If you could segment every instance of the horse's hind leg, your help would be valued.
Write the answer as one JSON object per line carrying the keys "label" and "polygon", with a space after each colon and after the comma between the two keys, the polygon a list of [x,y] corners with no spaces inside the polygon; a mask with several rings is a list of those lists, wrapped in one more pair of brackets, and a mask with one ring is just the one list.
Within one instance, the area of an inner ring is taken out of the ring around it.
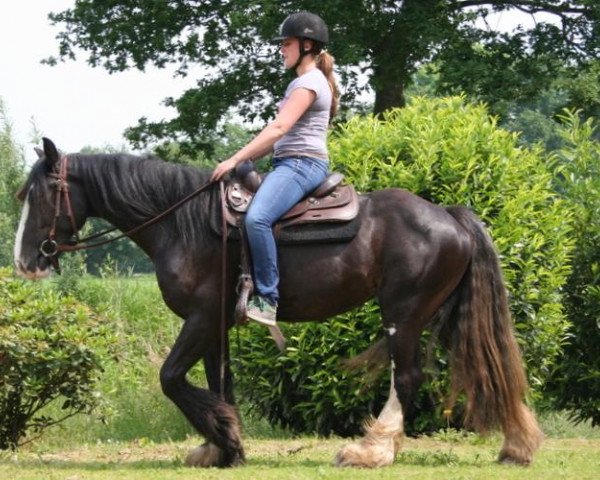
{"label": "horse's hind leg", "polygon": [[[401,309],[399,305],[392,308],[390,313],[397,313],[396,318],[405,319],[395,324],[386,323],[386,310],[382,304],[383,314],[391,359],[391,381],[389,397],[379,416],[375,420],[368,422],[365,427],[365,435],[358,443],[345,446],[338,454],[335,463],[339,466],[379,467],[393,463],[401,444],[404,432],[404,414],[422,380],[422,376],[419,358],[419,338],[423,328],[416,315],[399,315],[398,311],[415,312],[414,308]],[[412,319],[414,323],[408,322]]]}
{"label": "horse's hind leg", "polygon": [[214,333],[208,327],[208,322],[198,316],[194,316],[187,319],[174,345],[161,370],[160,377],[163,391],[178,407],[190,422],[207,441],[205,445],[193,451],[188,458],[189,464],[197,466],[232,466],[244,462],[244,454],[241,443],[239,419],[235,409],[220,398],[217,393],[191,385],[186,379],[187,372],[209,351],[209,347],[213,342]]}
{"label": "horse's hind leg", "polygon": [[337,454],[335,461],[336,466],[352,466],[372,468],[392,464],[400,445],[403,432],[403,412],[394,385],[394,367],[393,362],[389,397],[379,416],[375,419],[367,422],[365,426],[365,435],[358,443],[347,445]]}

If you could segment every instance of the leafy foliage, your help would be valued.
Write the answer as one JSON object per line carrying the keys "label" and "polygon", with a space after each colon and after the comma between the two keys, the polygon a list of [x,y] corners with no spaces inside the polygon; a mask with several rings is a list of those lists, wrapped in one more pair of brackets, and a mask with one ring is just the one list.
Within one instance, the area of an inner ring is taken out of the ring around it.
{"label": "leafy foliage", "polygon": [[547,390],[552,395],[554,406],[571,411],[577,421],[591,420],[594,425],[600,425],[600,251],[598,247],[600,240],[600,143],[593,139],[595,127],[592,119],[581,123],[577,112],[566,112],[562,117],[564,124],[562,132],[566,145],[556,153],[563,173],[558,179],[558,188],[572,204],[575,212],[574,234],[576,245],[573,256],[573,271],[566,285],[565,307],[572,324],[569,341],[561,361],[556,363],[554,374]]}
{"label": "leafy foliage", "polygon": [[560,350],[566,325],[561,305],[560,289],[569,274],[568,261],[573,243],[569,221],[571,215],[566,205],[553,192],[552,173],[545,163],[539,149],[528,150],[516,146],[516,135],[497,128],[495,119],[489,117],[484,105],[468,105],[460,96],[442,99],[415,99],[407,109],[391,111],[382,122],[373,117],[359,118],[349,123],[331,143],[331,153],[334,160],[333,168],[343,171],[360,190],[367,191],[377,188],[403,187],[435,203],[447,205],[460,204],[472,208],[489,227],[499,253],[511,299],[511,307],[524,349],[531,381],[539,386],[547,376],[549,367]]}
{"label": "leafy foliage", "polygon": [[297,433],[312,432],[325,436],[335,433],[344,436],[359,435],[362,422],[372,412],[380,409],[385,401],[388,388],[385,381],[378,381],[376,388],[364,388],[363,379],[366,372],[349,373],[341,367],[340,360],[354,355],[367,348],[379,336],[378,307],[371,303],[357,311],[339,316],[326,323],[319,323],[308,325],[283,325],[282,330],[288,342],[288,350],[281,354],[264,328],[252,324],[240,334],[239,350],[234,353],[235,361],[236,384],[245,402],[250,402],[249,410],[267,418],[271,424],[281,426]]}
{"label": "leafy foliage", "polygon": [[[88,412],[96,406],[100,399],[94,390],[105,359],[110,352],[111,344],[115,341],[111,328],[100,321],[90,309],[68,297],[61,296],[49,289],[41,289],[32,283],[13,279],[6,268],[0,271],[0,449],[17,448],[25,436],[42,430],[80,412]],[[52,416],[40,415],[40,411],[49,404],[60,399],[62,403],[59,414]]]}
{"label": "leafy foliage", "polygon": [[10,124],[5,114],[3,103],[0,98],[0,266],[12,265],[13,257],[12,249],[14,241],[14,236],[18,223],[20,206],[14,195],[24,179],[24,158],[21,150],[14,141]]}
{"label": "leafy foliage", "polygon": [[[471,101],[484,101],[492,113],[498,116],[499,125],[503,128],[519,133],[518,144],[528,146],[538,143],[543,145],[548,152],[560,149],[566,143],[561,132],[560,114],[566,109],[577,111],[580,119],[600,116],[600,60],[591,59],[575,67],[561,67],[557,69],[555,78],[548,84],[539,86],[527,92],[527,96],[518,96],[513,89],[504,89],[499,93],[494,89],[488,92],[479,88],[469,88],[468,82],[477,83],[478,78],[472,79],[472,72],[456,72],[457,79],[463,76],[469,80],[464,83],[450,83],[440,71],[440,62],[423,65],[412,77],[412,84],[406,91],[407,98],[418,96],[439,96],[459,90],[468,96]],[[600,138],[600,132],[596,131],[591,134],[596,139]]]}
{"label": "leafy foliage", "polygon": [[[554,72],[554,78],[549,82],[534,84],[527,92],[505,86],[498,92],[496,87],[487,90],[476,85],[480,79],[470,77],[469,72],[456,72],[457,76],[464,75],[474,85],[469,85],[465,82],[447,83],[443,75],[430,66],[429,71],[435,72],[435,85],[434,90],[437,94],[456,90],[458,85],[471,99],[484,100],[493,113],[499,115],[502,126],[512,131],[520,132],[519,143],[529,145],[541,141],[548,151],[559,149],[564,143],[559,116],[564,109],[577,110],[581,119],[596,117],[600,114],[600,60],[592,59],[577,66],[557,66]],[[595,132],[595,139],[599,138],[600,134]]]}
{"label": "leafy foliage", "polygon": [[[320,14],[331,28],[330,50],[336,58],[347,107],[364,91],[375,92],[375,113],[405,104],[404,91],[417,67],[431,60],[439,60],[445,83],[469,92],[505,99],[525,98],[552,81],[561,66],[579,64],[597,56],[600,50],[599,37],[600,4],[587,0],[514,0],[498,2],[474,2],[466,0],[361,2],[300,0],[270,1],[193,1],[177,2],[137,0],[110,2],[79,0],[71,9],[49,15],[52,22],[64,26],[59,36],[59,59],[74,58],[78,49],[86,51],[90,65],[103,67],[112,72],[135,68],[142,70],[149,64],[163,67],[168,64],[176,64],[179,74],[186,75],[199,66],[202,73],[197,85],[176,98],[167,98],[166,104],[175,108],[178,115],[171,120],[154,123],[143,117],[129,132],[129,138],[137,146],[168,138],[201,147],[210,146],[210,134],[230,109],[248,120],[268,120],[282,91],[280,59],[271,40],[287,13],[308,9]],[[520,28],[508,34],[485,27],[485,19],[491,12],[502,12],[516,8],[532,14],[550,12],[555,24],[539,17],[531,29]]]}
{"label": "leafy foliage", "polygon": [[[499,253],[510,295],[510,301],[518,339],[523,351],[530,381],[537,396],[561,352],[567,336],[568,323],[561,305],[561,289],[569,275],[568,261],[573,245],[569,208],[553,191],[551,174],[538,149],[528,150],[516,146],[516,136],[498,128],[484,106],[466,104],[462,97],[441,99],[416,99],[404,109],[389,111],[382,120],[371,116],[354,118],[331,136],[330,149],[334,169],[345,173],[347,180],[363,192],[390,187],[403,187],[441,205],[463,204],[471,207],[489,226]],[[260,335],[248,333],[240,355],[242,394],[251,399],[256,409],[273,421],[298,431],[347,434],[358,430],[357,422],[371,407],[378,406],[389,389],[381,383],[371,391],[366,391],[343,373],[333,359],[365,348],[381,328],[377,309],[369,304],[356,313],[334,318],[326,325],[311,324],[290,330],[292,351],[274,360]],[[446,359],[438,350],[431,365],[435,374],[423,388],[417,403],[419,410],[412,427],[420,431],[444,424],[441,412],[447,384]]]}

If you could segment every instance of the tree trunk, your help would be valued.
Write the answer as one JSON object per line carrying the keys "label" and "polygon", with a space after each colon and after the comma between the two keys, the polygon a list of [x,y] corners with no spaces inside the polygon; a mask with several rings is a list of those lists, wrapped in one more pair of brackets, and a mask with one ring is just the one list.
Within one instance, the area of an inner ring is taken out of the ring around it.
{"label": "tree trunk", "polygon": [[386,110],[396,107],[402,107],[406,105],[405,91],[418,65],[430,56],[430,45],[436,40],[447,25],[447,13],[440,6],[438,0],[404,0],[401,8],[397,15],[392,17],[387,34],[382,37],[372,51],[373,74],[370,83],[375,92],[374,114],[380,115]]}
{"label": "tree trunk", "polygon": [[373,79],[377,87],[375,91],[374,115],[380,116],[386,110],[397,107],[404,107],[406,102],[404,94],[405,88],[404,82],[399,78],[394,79],[393,77],[382,75],[378,77],[375,71],[374,74]]}

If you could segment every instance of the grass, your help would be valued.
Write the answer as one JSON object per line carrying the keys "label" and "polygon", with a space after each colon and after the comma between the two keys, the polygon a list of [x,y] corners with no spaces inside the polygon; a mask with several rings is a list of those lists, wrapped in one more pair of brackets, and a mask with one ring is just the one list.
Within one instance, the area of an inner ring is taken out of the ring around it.
{"label": "grass", "polygon": [[495,460],[501,441],[496,437],[474,442],[471,438],[448,441],[430,437],[405,440],[402,452],[391,466],[374,470],[336,468],[331,464],[335,454],[347,440],[304,437],[284,440],[262,439],[250,439],[246,440],[247,465],[238,468],[223,470],[213,469],[199,470],[186,467],[182,463],[188,450],[197,444],[192,438],[181,442],[154,443],[147,441],[100,443],[82,445],[76,448],[58,451],[35,448],[15,454],[0,454],[0,477],[14,480],[37,479],[166,479],[271,479],[393,479],[401,478],[420,479],[442,478],[455,479],[574,479],[581,480],[598,478],[600,462],[600,439],[547,439],[532,466],[527,468],[497,464]]}
{"label": "grass", "polygon": [[[462,479],[538,479],[571,478],[579,480],[597,478],[600,471],[600,429],[585,424],[574,426],[560,413],[542,417],[542,426],[548,437],[531,468],[505,466],[494,463],[502,440],[498,437],[485,438],[451,430],[418,439],[406,439],[401,453],[392,466],[376,470],[340,469],[333,467],[331,462],[339,448],[349,441],[337,438],[321,439],[314,437],[293,438],[281,430],[274,430],[263,420],[244,416],[247,463],[244,467],[226,470],[209,469],[200,471],[182,465],[187,451],[201,442],[178,411],[162,394],[158,379],[159,368],[179,330],[180,322],[164,305],[153,276],[127,277],[88,278],[71,284],[70,289],[77,297],[105,314],[118,331],[123,342],[121,354],[107,368],[100,388],[107,403],[103,411],[95,415],[75,417],[48,432],[40,439],[15,452],[0,452],[0,479],[22,480],[27,479],[187,479],[312,479],[395,478],[428,479],[435,478]],[[197,368],[192,375],[196,383],[204,382],[202,368]]]}

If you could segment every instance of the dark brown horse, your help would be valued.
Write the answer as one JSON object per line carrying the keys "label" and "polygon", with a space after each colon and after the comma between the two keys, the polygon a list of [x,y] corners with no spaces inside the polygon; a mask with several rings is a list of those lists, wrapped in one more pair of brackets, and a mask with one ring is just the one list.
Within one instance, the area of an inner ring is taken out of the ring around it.
{"label": "dark brown horse", "polygon": [[[320,321],[377,297],[381,308],[385,338],[364,356],[376,359],[383,348],[392,366],[390,396],[379,417],[367,426],[365,438],[340,450],[336,458],[337,465],[378,466],[393,463],[403,431],[403,415],[422,379],[419,354],[419,338],[426,325],[439,322],[452,357],[453,395],[464,390],[467,398],[467,419],[480,431],[500,427],[505,437],[499,460],[529,465],[542,437],[533,415],[523,402],[527,384],[508,309],[505,288],[494,247],[478,219],[466,209],[439,207],[398,188],[361,195],[360,228],[355,238],[349,242],[280,246],[281,294],[279,314],[282,321]],[[179,336],[161,370],[160,379],[163,390],[207,441],[188,455],[188,464],[199,466],[231,466],[244,462],[238,415],[234,406],[231,372],[226,364],[224,398],[219,395],[221,346],[219,328],[221,301],[221,242],[208,225],[218,199],[216,186],[192,200],[165,219],[131,236],[153,261],[164,302],[185,321]],[[24,205],[15,245],[15,264],[19,273],[28,278],[43,278],[51,269],[50,260],[39,249],[53,229],[58,243],[67,242],[89,217],[102,217],[124,232],[153,217],[209,180],[210,173],[157,160],[126,155],[69,155],[66,175],[73,221],[62,207],[55,223],[57,171],[62,160],[53,142],[44,138],[44,149],[21,192]],[[239,246],[230,241],[225,304],[229,327],[233,324]],[[190,385],[185,374],[200,360],[204,360],[209,390]],[[45,254],[52,253],[46,241]]]}

